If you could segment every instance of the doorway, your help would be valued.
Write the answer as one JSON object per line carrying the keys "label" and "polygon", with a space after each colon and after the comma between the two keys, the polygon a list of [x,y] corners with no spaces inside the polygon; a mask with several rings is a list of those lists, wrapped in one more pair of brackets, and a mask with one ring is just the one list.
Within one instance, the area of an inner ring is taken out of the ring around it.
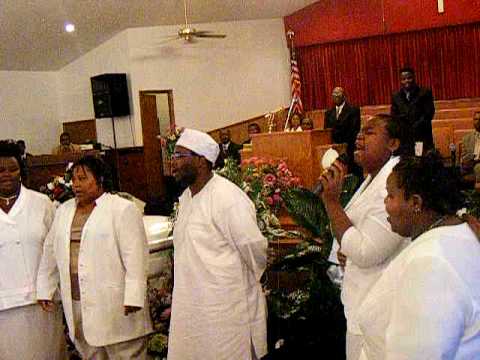
{"label": "doorway", "polygon": [[165,198],[167,190],[166,185],[166,180],[164,175],[162,159],[162,151],[159,136],[168,134],[169,130],[174,127],[175,123],[173,100],[173,90],[143,90],[139,92],[140,100],[140,108],[142,128],[144,158],[147,188],[147,202],[158,202]]}

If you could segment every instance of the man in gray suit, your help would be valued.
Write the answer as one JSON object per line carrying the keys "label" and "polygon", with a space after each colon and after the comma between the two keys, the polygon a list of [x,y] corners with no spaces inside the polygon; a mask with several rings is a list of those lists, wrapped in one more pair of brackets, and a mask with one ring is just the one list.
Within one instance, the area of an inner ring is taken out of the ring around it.
{"label": "man in gray suit", "polygon": [[480,181],[480,111],[476,111],[473,116],[473,123],[475,130],[469,133],[463,137],[462,142],[462,150],[461,161],[462,169],[465,174],[471,173],[475,175],[476,182]]}

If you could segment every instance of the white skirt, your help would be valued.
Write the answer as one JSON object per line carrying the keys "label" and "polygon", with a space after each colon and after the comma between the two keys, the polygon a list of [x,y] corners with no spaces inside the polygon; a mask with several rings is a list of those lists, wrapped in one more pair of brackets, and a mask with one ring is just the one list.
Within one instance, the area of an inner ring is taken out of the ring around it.
{"label": "white skirt", "polygon": [[66,359],[66,348],[62,317],[62,310],[61,305],[57,305],[56,310],[51,313],[43,311],[39,305],[33,304],[4,310],[0,311],[0,359],[5,360],[61,360]]}

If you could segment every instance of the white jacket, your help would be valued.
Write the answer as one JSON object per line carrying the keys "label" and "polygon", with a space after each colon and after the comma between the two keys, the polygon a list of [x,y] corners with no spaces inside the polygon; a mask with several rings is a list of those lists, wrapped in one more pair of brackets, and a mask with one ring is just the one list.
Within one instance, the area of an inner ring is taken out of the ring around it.
{"label": "white jacket", "polygon": [[421,235],[393,261],[373,288],[361,306],[359,314],[360,326],[364,335],[364,345],[361,360],[423,360],[427,359],[458,360],[471,360],[480,358],[480,243],[467,224],[460,225],[439,227]]}
{"label": "white jacket", "polygon": [[[146,237],[141,214],[132,202],[110,194],[103,194],[96,202],[96,206],[89,217],[82,231],[78,263],[83,329],[86,341],[93,346],[103,346],[141,337],[150,331],[151,326],[146,299],[146,289],[148,250]],[[51,230],[45,242],[44,251],[39,270],[37,284],[38,299],[51,299],[59,282],[64,310],[71,338],[75,338],[75,327],[73,323],[70,277],[70,237],[71,225],[76,209],[76,199],[71,199],[58,208]],[[140,311],[124,316],[124,305],[144,307]]]}
{"label": "white jacket", "polygon": [[387,220],[387,215],[384,202],[386,194],[386,181],[393,168],[399,162],[399,157],[392,157],[372,180],[369,175],[346,206],[345,211],[353,225],[344,233],[341,244],[341,251],[347,256],[347,260],[341,294],[347,320],[347,329],[351,334],[361,335],[357,318],[358,308],[373,285],[377,281],[388,264],[409,242],[409,241],[392,232],[391,227]]}
{"label": "white jacket", "polygon": [[11,308],[36,303],[36,278],[44,241],[53,220],[55,211],[54,205],[47,196],[28,189],[22,186],[18,198],[8,214],[0,210],[0,311]]}

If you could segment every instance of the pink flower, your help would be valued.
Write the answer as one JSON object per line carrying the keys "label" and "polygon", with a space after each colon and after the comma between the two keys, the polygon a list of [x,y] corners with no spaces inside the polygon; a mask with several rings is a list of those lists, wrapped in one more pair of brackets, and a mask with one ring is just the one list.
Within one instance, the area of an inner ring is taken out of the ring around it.
{"label": "pink flower", "polygon": [[273,196],[273,201],[276,203],[280,203],[282,200],[281,196],[278,194],[276,192]]}
{"label": "pink flower", "polygon": [[288,168],[285,162],[283,161],[281,161],[278,165],[278,170],[280,171],[284,171],[288,170]]}
{"label": "pink flower", "polygon": [[267,174],[264,178],[264,184],[267,186],[272,186],[274,185],[276,181],[276,177],[272,174]]}
{"label": "pink flower", "polygon": [[271,197],[267,197],[266,200],[269,205],[273,205],[274,203],[274,199]]}

